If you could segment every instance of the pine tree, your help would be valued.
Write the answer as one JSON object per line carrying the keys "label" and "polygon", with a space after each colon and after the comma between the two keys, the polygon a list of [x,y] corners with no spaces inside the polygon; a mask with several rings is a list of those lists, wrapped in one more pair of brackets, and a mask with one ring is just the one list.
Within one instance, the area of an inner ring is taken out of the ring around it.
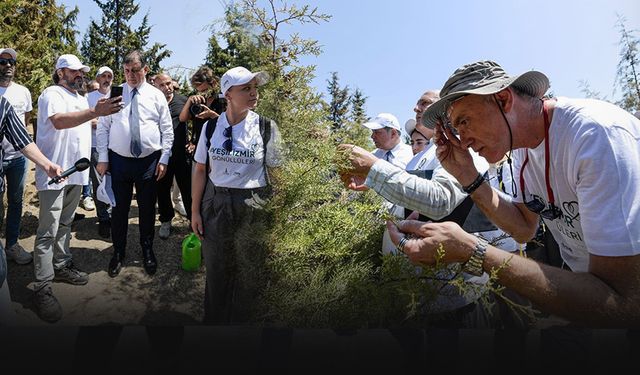
{"label": "pine tree", "polygon": [[617,85],[622,91],[622,99],[617,102],[619,106],[633,113],[640,109],[640,56],[639,45],[640,41],[635,34],[635,30],[628,30],[626,26],[624,17],[618,16],[618,21],[617,25],[620,33],[620,39],[619,43],[620,49],[620,60],[618,64],[616,76],[617,80]]}
{"label": "pine tree", "polygon": [[148,22],[148,13],[144,16],[141,23],[137,28],[133,28],[129,21],[139,10],[139,5],[133,0],[93,0],[100,8],[102,12],[102,17],[99,25],[95,20],[91,21],[83,40],[81,50],[87,64],[95,68],[105,65],[111,67],[114,72],[114,82],[120,82],[124,81],[121,66],[125,54],[132,50],[143,50],[146,55],[151,74],[159,72],[162,60],[170,56],[172,51],[166,49],[166,44],[155,43],[148,48],[149,37],[151,28]]}
{"label": "pine tree", "polygon": [[328,106],[328,119],[331,123],[332,130],[336,131],[346,126],[347,116],[351,102],[348,86],[340,87],[338,72],[331,72],[331,79],[327,80],[328,84],[327,88],[330,100]]}
{"label": "pine tree", "polygon": [[368,116],[366,114],[365,106],[367,97],[365,97],[363,93],[360,89],[356,89],[351,97],[351,103],[352,105],[350,113],[350,120],[355,123],[364,123],[369,120]]}

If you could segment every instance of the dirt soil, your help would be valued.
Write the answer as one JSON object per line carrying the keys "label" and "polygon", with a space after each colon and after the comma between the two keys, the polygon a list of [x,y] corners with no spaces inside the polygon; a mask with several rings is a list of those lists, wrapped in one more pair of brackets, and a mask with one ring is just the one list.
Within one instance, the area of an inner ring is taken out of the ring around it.
{"label": "dirt soil", "polygon": [[[187,325],[198,324],[202,321],[205,278],[204,266],[197,272],[188,272],[181,269],[181,241],[191,232],[187,219],[177,214],[172,223],[171,237],[164,241],[156,234],[161,222],[156,221],[156,233],[154,241],[154,249],[158,262],[158,270],[154,276],[148,276],[142,267],[142,258],[139,242],[138,211],[135,199],[132,203],[129,218],[128,245],[125,264],[120,274],[114,279],[107,275],[108,264],[113,252],[112,242],[99,236],[96,211],[86,211],[79,206],[75,214],[84,214],[86,218],[73,222],[70,246],[75,266],[89,274],[89,283],[83,286],[77,286],[56,282],[52,284],[54,293],[63,307],[64,317],[55,325],[99,325],[112,323],[130,325]],[[8,280],[13,306],[17,313],[17,324],[22,325],[49,325],[37,318],[33,297],[34,269],[33,262],[27,265],[20,265],[9,261]],[[27,251],[32,252],[38,223],[38,198],[34,180],[35,167],[30,161],[25,190],[22,223],[19,242]],[[4,227],[1,232],[4,238]]]}

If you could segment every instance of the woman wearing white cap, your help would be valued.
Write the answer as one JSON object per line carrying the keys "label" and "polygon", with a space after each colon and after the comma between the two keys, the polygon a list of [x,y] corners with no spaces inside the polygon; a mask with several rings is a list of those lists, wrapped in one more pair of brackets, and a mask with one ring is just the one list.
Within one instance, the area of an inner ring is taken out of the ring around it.
{"label": "woman wearing white cap", "polygon": [[205,298],[205,324],[243,323],[249,320],[251,308],[262,287],[260,274],[264,267],[265,253],[259,243],[251,236],[266,224],[263,206],[269,196],[267,167],[279,166],[281,158],[281,142],[276,123],[253,112],[259,97],[257,87],[267,82],[268,76],[263,72],[253,73],[241,66],[226,71],[221,80],[221,91],[227,101],[227,110],[204,125],[194,158],[196,162],[192,183],[192,229],[202,240],[202,250],[207,271]]}

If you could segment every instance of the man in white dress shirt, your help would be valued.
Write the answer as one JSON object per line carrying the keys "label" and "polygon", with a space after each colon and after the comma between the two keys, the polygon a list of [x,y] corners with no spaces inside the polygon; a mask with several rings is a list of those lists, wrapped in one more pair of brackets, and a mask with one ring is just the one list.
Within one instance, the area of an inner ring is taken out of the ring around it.
{"label": "man in white dress shirt", "polygon": [[[53,294],[51,287],[51,281],[60,281],[82,286],[88,282],[88,275],[76,268],[73,264],[69,244],[74,213],[80,200],[82,186],[88,183],[88,170],[71,174],[68,178],[57,183],[49,184],[49,176],[41,169],[36,169],[35,180],[40,203],[39,220],[34,249],[35,287],[37,312],[40,318],[48,322],[54,322],[62,318],[62,308]],[[57,60],[53,78],[55,85],[45,88],[38,100],[38,129],[36,143],[45,156],[66,170],[74,166],[77,160],[90,157],[91,136],[90,120],[98,116],[103,116],[117,112],[120,108],[120,100],[110,99],[100,99],[94,108],[89,107],[86,97],[78,92],[84,85],[84,73],[89,72],[89,67],[81,63],[75,55],[67,54],[60,56]]]}
{"label": "man in white dress shirt", "polygon": [[112,210],[111,229],[114,252],[107,271],[111,277],[117,276],[121,269],[125,255],[128,227],[128,217],[133,191],[134,183],[139,210],[140,243],[142,250],[143,266],[147,274],[152,275],[156,273],[157,263],[153,250],[157,181],[164,176],[171,153],[174,135],[171,116],[167,100],[162,92],[145,80],[149,69],[142,51],[133,51],[126,55],[123,63],[126,82],[122,85],[124,109],[116,114],[101,118],[97,131],[97,148],[99,156],[98,173],[104,175],[108,170],[111,174],[112,186],[116,203]]}
{"label": "man in white dress shirt", "polygon": [[[385,160],[394,165],[404,169],[409,161],[413,158],[412,147],[402,142],[401,125],[394,115],[387,113],[380,113],[372,120],[362,125],[372,131],[371,138],[377,148],[372,152],[376,157]],[[386,228],[383,234],[382,253],[390,253],[395,249],[395,245],[391,241],[388,231]],[[390,213],[398,218],[404,218],[404,208],[387,201],[384,206]]]}

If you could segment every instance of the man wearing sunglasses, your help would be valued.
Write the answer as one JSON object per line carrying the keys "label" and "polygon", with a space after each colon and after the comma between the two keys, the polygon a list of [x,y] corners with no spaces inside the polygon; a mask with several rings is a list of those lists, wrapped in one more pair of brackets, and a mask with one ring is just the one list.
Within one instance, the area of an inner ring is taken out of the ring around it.
{"label": "man wearing sunglasses", "polygon": [[[7,259],[12,260],[18,264],[29,264],[32,260],[32,255],[23,248],[18,242],[20,232],[22,212],[25,179],[27,168],[27,161],[21,152],[13,147],[6,137],[2,142],[4,153],[1,178],[5,178],[7,190],[7,203],[5,237],[5,250]],[[13,48],[2,48],[0,52],[0,96],[4,96],[11,104],[16,113],[27,127],[30,122],[32,107],[32,96],[27,88],[13,81],[16,73],[17,53]],[[4,200],[0,199],[0,227],[4,217],[5,209]]]}
{"label": "man wearing sunglasses", "polygon": [[[541,309],[582,325],[597,327],[640,327],[640,165],[640,121],[626,111],[603,101],[562,98],[546,99],[542,98],[549,87],[549,79],[541,72],[531,71],[518,76],[510,76],[494,61],[481,61],[458,68],[441,89],[441,99],[428,108],[423,117],[423,124],[436,130],[437,155],[442,164],[458,181],[490,219],[521,243],[534,237],[540,215],[558,243],[566,267],[560,269],[497,250],[452,223],[400,222],[399,229],[389,223],[391,237],[414,262],[433,263],[437,246],[442,243],[446,251],[444,262],[462,262],[467,272],[476,273],[498,269],[499,282],[530,300]],[[473,165],[469,147],[492,163],[513,152],[515,180],[520,192],[514,200],[507,199],[489,186]],[[459,135],[442,125],[450,122]],[[413,234],[418,238],[408,238],[404,234]]]}

